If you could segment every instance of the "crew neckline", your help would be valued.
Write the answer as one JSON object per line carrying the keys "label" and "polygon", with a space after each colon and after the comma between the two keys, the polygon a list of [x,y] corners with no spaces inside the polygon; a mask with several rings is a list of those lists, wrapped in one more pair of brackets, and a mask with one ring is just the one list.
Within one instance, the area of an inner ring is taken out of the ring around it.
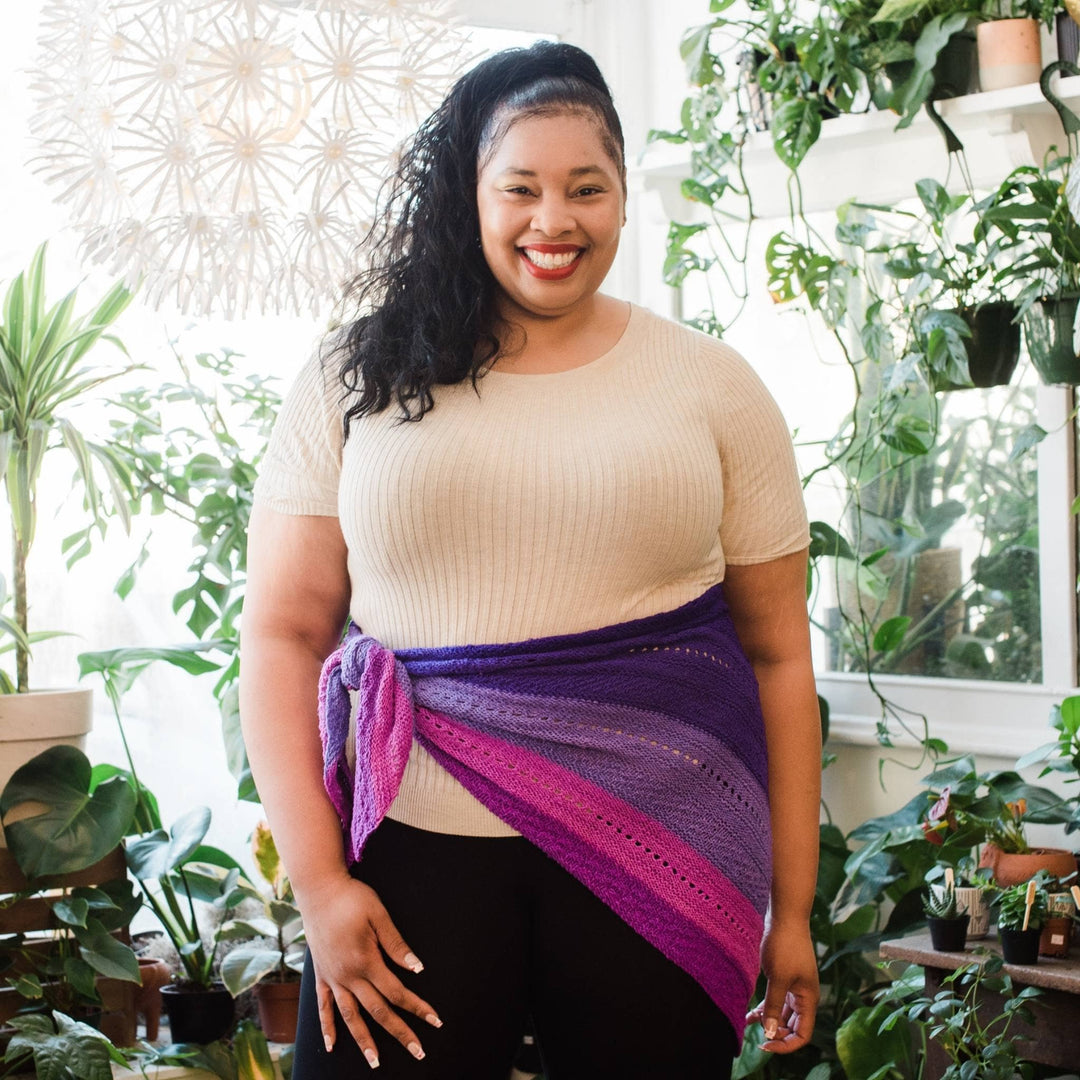
{"label": "crew neckline", "polygon": [[493,376],[500,380],[519,380],[523,382],[534,382],[569,379],[606,368],[618,359],[638,334],[644,309],[629,301],[630,314],[621,334],[608,350],[592,360],[576,366],[558,371],[544,372],[518,372],[501,370],[497,367],[488,368],[483,375],[484,380]]}

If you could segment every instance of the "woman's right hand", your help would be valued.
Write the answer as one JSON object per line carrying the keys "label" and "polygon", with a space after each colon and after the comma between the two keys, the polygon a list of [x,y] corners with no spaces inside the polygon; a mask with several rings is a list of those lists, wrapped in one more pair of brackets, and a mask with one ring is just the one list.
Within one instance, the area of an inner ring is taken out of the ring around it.
{"label": "woman's right hand", "polygon": [[378,1066],[377,1049],[361,1009],[419,1059],[425,1056],[419,1039],[395,1009],[411,1013],[435,1027],[443,1026],[433,1007],[406,988],[384,961],[383,952],[400,966],[418,973],[424,968],[395,927],[375,890],[349,876],[298,898],[314,967],[320,1025],[328,1053],[332,1051],[336,1037],[334,1004],[372,1069]]}

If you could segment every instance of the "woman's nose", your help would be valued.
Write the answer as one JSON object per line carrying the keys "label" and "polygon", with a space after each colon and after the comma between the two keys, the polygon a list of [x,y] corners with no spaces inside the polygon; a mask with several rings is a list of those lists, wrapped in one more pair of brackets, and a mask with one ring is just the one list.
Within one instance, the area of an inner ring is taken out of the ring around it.
{"label": "woman's nose", "polygon": [[542,198],[535,208],[531,224],[533,229],[549,237],[555,237],[573,230],[576,226],[576,219],[572,212],[572,208],[564,198],[553,196]]}

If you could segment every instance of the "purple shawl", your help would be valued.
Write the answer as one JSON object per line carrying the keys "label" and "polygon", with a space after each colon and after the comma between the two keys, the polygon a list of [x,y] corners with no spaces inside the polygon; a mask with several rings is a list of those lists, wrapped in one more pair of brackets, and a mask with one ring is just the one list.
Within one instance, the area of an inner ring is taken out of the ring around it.
{"label": "purple shawl", "polygon": [[[759,949],[770,888],[771,859],[765,735],[754,672],[742,651],[719,584],[676,610],[587,632],[502,644],[390,651],[354,627],[324,667],[319,692],[325,787],[344,825],[349,858],[355,862],[398,791],[413,738],[487,807],[575,876],[628,924],[700,983],[740,1033],[759,967]],[[354,776],[346,761],[351,689],[359,694]]]}

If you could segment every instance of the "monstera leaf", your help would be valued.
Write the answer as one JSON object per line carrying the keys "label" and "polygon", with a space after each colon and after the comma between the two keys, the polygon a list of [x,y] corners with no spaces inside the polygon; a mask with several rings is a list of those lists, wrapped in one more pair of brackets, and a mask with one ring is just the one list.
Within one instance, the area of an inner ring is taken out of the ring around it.
{"label": "monstera leaf", "polygon": [[[29,878],[75,872],[97,863],[118,845],[129,827],[135,808],[135,794],[125,779],[117,777],[93,786],[89,759],[76,747],[53,746],[17,769],[0,797],[0,811],[7,843],[22,872]],[[20,807],[28,816],[14,814]]]}

